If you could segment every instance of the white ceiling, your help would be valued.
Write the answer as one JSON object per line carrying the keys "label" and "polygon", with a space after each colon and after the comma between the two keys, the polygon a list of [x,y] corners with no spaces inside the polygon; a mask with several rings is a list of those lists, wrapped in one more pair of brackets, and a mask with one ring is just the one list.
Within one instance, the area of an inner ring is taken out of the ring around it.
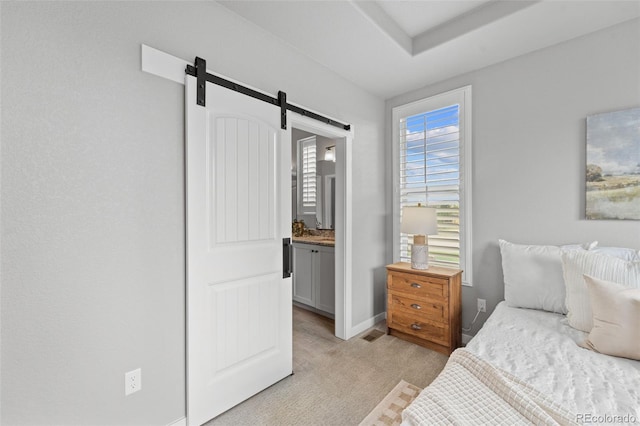
{"label": "white ceiling", "polygon": [[584,0],[502,1],[490,0],[408,1],[404,0],[326,1],[275,1],[271,0],[227,1],[219,0],[220,4],[267,31],[312,59],[379,97],[386,99],[446,79],[611,26],[640,16],[640,0],[602,1]]}
{"label": "white ceiling", "polygon": [[388,15],[400,26],[409,37],[414,37],[428,29],[433,28],[488,2],[490,0],[466,0],[450,1],[435,0],[427,2],[426,1],[390,0],[375,1],[371,3],[377,3],[384,11]]}

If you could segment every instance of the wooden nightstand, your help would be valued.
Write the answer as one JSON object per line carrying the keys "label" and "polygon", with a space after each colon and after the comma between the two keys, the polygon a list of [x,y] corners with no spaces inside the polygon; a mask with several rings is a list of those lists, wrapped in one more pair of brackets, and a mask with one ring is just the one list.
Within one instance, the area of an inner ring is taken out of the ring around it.
{"label": "wooden nightstand", "polygon": [[448,355],[461,345],[461,270],[432,266],[425,270],[418,270],[412,269],[409,263],[400,262],[387,266],[387,321],[388,333],[403,339]]}

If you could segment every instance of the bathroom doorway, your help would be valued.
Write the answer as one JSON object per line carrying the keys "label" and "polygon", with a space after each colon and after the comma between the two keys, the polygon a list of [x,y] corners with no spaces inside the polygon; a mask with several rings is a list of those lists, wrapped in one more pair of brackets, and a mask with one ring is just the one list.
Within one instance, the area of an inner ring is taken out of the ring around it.
{"label": "bathroom doorway", "polygon": [[[347,340],[350,336],[351,322],[351,201],[350,197],[351,149],[352,133],[321,123],[313,122],[305,117],[291,114],[292,134],[292,219],[304,222],[308,241],[302,241],[293,235],[294,263],[294,305],[334,318],[335,324],[334,336]],[[313,157],[315,161],[314,167],[303,170],[301,163]],[[296,278],[296,254],[298,254],[298,274]],[[306,204],[300,201],[300,197],[306,197]],[[326,287],[328,282],[334,285],[330,288]],[[306,148],[306,152],[299,151]]]}

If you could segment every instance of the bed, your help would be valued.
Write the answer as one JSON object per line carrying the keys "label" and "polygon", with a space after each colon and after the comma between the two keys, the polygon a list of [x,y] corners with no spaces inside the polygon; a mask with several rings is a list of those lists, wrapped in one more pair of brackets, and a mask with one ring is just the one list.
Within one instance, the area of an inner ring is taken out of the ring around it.
{"label": "bed", "polygon": [[[466,347],[455,351],[441,374],[403,411],[403,425],[446,424],[606,424],[610,423],[627,424],[640,423],[640,361],[596,352],[583,347],[590,333],[574,328],[565,313],[537,309],[509,306],[518,298],[506,291],[505,296],[511,303],[500,302],[482,328]],[[634,274],[629,280],[635,288],[639,288],[640,260],[625,261],[624,272],[628,274],[631,269]],[[560,263],[562,284],[561,299],[565,300],[567,274],[568,266]],[[503,251],[503,267],[505,274],[505,286],[510,278],[504,259],[510,256]],[[535,271],[527,270],[528,276],[536,276]],[[545,301],[550,301],[549,292],[545,292]],[[567,310],[563,303],[556,310]],[[634,323],[633,328],[640,329],[640,323]]]}

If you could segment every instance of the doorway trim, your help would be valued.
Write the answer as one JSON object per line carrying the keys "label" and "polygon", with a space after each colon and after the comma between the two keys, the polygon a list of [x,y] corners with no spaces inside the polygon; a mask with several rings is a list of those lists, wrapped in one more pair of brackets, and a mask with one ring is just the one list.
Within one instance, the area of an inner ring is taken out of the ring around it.
{"label": "doorway trim", "polygon": [[353,125],[351,125],[351,130],[343,130],[308,118],[293,112],[288,119],[292,128],[336,140],[336,198],[335,250],[335,336],[347,341],[352,335],[352,273],[351,269],[352,261],[352,148],[354,132]]}
{"label": "doorway trim", "polygon": [[[352,223],[352,145],[354,137],[354,125],[347,131],[303,116],[293,111],[288,118],[289,126],[302,130],[337,140],[336,149],[336,180],[343,183],[336,187],[336,229],[338,236],[336,240],[336,290],[335,333],[336,337],[346,340],[353,336],[352,329]],[[141,43],[141,70],[172,81],[184,85],[185,68],[192,63],[179,58]],[[231,78],[218,74],[225,79],[233,81]]]}

